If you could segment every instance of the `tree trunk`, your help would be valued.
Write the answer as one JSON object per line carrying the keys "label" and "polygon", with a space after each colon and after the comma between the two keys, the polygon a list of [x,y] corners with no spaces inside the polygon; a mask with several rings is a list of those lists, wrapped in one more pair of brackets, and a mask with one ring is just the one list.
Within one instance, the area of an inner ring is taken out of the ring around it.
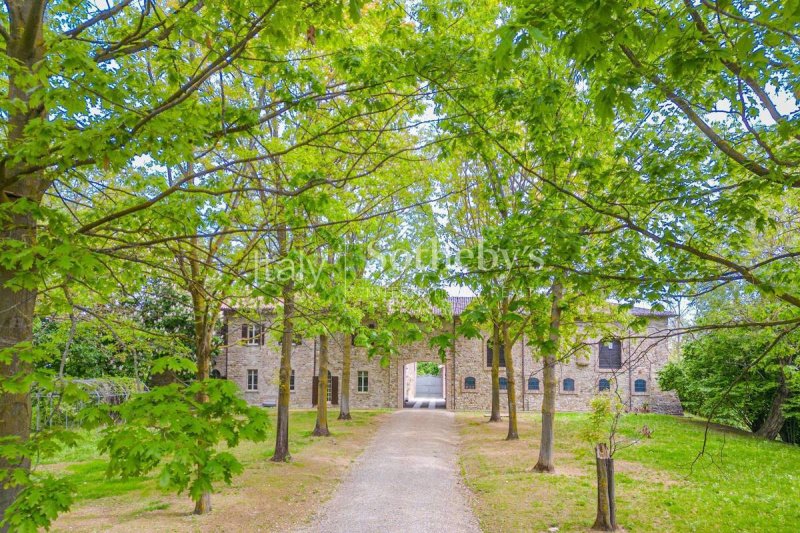
{"label": "tree trunk", "polygon": [[755,433],[757,435],[765,438],[769,440],[774,440],[780,433],[785,421],[783,413],[783,405],[789,397],[789,390],[786,381],[783,366],[789,362],[781,362],[778,388],[774,392],[769,412],[765,420]]}
{"label": "tree trunk", "polygon": [[543,355],[544,364],[543,371],[544,384],[542,407],[542,426],[539,457],[534,470],[540,472],[551,472],[555,471],[554,460],[554,430],[556,409],[555,405],[558,388],[556,376],[556,367],[558,350],[560,342],[561,302],[563,295],[563,287],[557,279],[551,286],[551,305],[549,343],[548,348]]}
{"label": "tree trunk", "polygon": [[351,420],[349,400],[350,400],[350,382],[351,358],[352,334],[347,333],[343,337],[343,345],[342,378],[341,393],[340,412],[338,416],[339,420]]}
{"label": "tree trunk", "polygon": [[499,352],[500,346],[499,331],[496,322],[493,326],[492,339],[492,354],[491,377],[492,388],[491,393],[491,413],[489,422],[498,422],[501,420],[500,409],[499,373]]}
{"label": "tree trunk", "polygon": [[[511,342],[507,323],[502,326],[503,347],[505,356],[507,383],[508,417],[508,432],[506,440],[519,440],[517,421],[516,399],[515,376],[514,362],[512,352],[513,346]],[[508,305],[507,300],[504,303],[504,313],[507,312]]]}
{"label": "tree trunk", "polygon": [[607,445],[600,443],[596,447],[597,493],[597,515],[592,529],[602,531],[612,531],[617,530],[615,505],[614,470],[613,458],[611,457]]}
{"label": "tree trunk", "polygon": [[[290,384],[291,370],[291,358],[293,335],[294,303],[294,282],[291,278],[284,282],[282,293],[284,310],[283,315],[283,327],[281,349],[281,360],[279,374],[279,390],[277,410],[276,439],[275,449],[271,461],[282,462],[290,460],[288,432],[289,426]],[[277,234],[282,257],[286,257],[287,247],[287,234],[285,226],[278,230]]]}
{"label": "tree trunk", "polygon": [[[24,290],[16,292],[6,288],[6,283],[15,273],[0,269],[0,349],[9,349],[20,343],[32,341],[32,322],[37,292]],[[23,442],[29,439],[31,427],[31,399],[28,390],[21,392],[10,392],[3,390],[0,394],[0,438],[13,437]],[[23,487],[11,483],[11,479],[17,469],[30,469],[30,457],[25,457],[20,461],[11,463],[0,457],[0,521],[8,507],[12,504]],[[31,373],[31,364],[15,353],[8,364],[0,364],[0,380],[4,383],[9,383],[12,379]],[[18,239],[20,235],[11,238]]]}
{"label": "tree trunk", "polygon": [[197,515],[201,515],[209,513],[212,509],[210,496],[211,496],[210,492],[204,492],[195,502],[195,508],[193,514]]}
{"label": "tree trunk", "polygon": [[[8,110],[6,136],[7,153],[0,163],[0,203],[7,204],[23,198],[38,205],[49,184],[39,172],[20,176],[20,168],[38,161],[26,161],[23,153],[21,163],[8,166],[7,161],[16,159],[18,155],[14,150],[24,139],[26,128],[31,121],[46,118],[45,105],[30,106],[30,95],[36,92],[29,79],[20,87],[15,68],[8,73],[7,102],[15,102]],[[17,68],[25,69],[22,78],[31,78],[34,67],[44,56],[44,42],[42,31],[46,2],[7,2],[8,26],[7,55],[17,62]],[[32,340],[32,328],[37,291],[28,289],[13,291],[7,285],[19,272],[0,268],[0,351]],[[14,438],[24,442],[30,438],[31,402],[29,391],[8,392],[0,388],[0,438]],[[1,221],[0,238],[4,242],[15,241],[30,245],[36,241],[36,222],[31,214],[21,213]],[[23,488],[5,481],[18,469],[29,470],[31,458],[25,457],[12,464],[0,458],[0,521],[9,507]],[[15,352],[7,363],[0,365],[0,383],[8,383],[10,378],[24,376],[32,372],[32,364]]]}
{"label": "tree trunk", "polygon": [[320,343],[318,372],[317,415],[315,427],[312,434],[315,436],[330,436],[327,417],[327,408],[328,402],[327,398],[328,380],[328,336],[323,334],[319,338]]}
{"label": "tree trunk", "polygon": [[[190,282],[190,291],[193,304],[196,362],[197,366],[196,375],[196,381],[204,381],[210,379],[211,357],[214,327],[217,319],[215,310],[209,307],[208,299],[205,297],[206,291],[202,289],[203,283],[200,266],[194,254],[190,254],[190,263],[193,278]],[[195,502],[194,514],[201,515],[211,511],[211,492],[204,492]],[[200,392],[197,397],[198,402],[204,403],[208,402],[208,395],[204,392]]]}

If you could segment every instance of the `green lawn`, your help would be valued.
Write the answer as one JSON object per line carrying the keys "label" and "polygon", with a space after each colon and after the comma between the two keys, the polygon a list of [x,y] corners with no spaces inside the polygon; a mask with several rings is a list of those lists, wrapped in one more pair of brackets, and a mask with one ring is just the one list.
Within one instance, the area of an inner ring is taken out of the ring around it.
{"label": "green lawn", "polygon": [[[697,458],[702,445],[704,425],[700,421],[656,415],[628,415],[622,420],[621,433],[627,442],[640,438],[640,429],[646,424],[652,431],[652,437],[619,450],[616,455],[617,473],[618,522],[628,531],[749,531],[792,532],[800,530],[800,448],[761,440],[736,431],[711,430],[706,455]],[[584,531],[593,523],[596,494],[592,450],[579,436],[587,416],[579,414],[558,415],[556,431],[556,475],[535,474],[530,471],[538,456],[539,416],[525,413],[520,420],[521,442],[504,443],[506,424],[488,424],[482,414],[459,414],[463,442],[460,461],[465,480],[476,495],[475,507],[485,531],[543,531],[556,525],[562,531]]]}
{"label": "green lawn", "polygon": [[[96,445],[99,436],[98,432],[84,432],[84,438],[74,447],[65,449],[55,456],[43,461],[43,468],[60,470],[75,483],[77,489],[76,502],[111,496],[116,496],[135,491],[141,491],[141,495],[148,496],[161,494],[151,477],[123,479],[118,478],[108,479],[105,474],[107,463],[106,458],[98,454]],[[292,411],[290,415],[290,449],[292,453],[298,452],[310,444],[316,438],[311,436],[316,417],[316,411]],[[274,432],[266,440],[260,443],[244,442],[234,452],[237,458],[246,466],[268,460],[274,452]],[[368,424],[381,411],[359,411],[352,421],[340,422],[335,420],[337,412],[329,413],[331,430],[335,436],[344,437],[355,429]],[[269,413],[274,417],[276,410],[272,409]],[[270,428],[274,431],[275,425],[274,420]],[[220,484],[218,488],[222,488],[225,484]]]}

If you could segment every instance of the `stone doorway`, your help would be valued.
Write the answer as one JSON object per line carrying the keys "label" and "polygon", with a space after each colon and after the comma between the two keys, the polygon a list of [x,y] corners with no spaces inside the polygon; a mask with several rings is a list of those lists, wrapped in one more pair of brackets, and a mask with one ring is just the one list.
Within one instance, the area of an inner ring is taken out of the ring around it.
{"label": "stone doorway", "polygon": [[408,408],[415,408],[442,409],[446,408],[447,398],[447,392],[446,365],[428,362],[412,362],[403,366],[403,407]]}

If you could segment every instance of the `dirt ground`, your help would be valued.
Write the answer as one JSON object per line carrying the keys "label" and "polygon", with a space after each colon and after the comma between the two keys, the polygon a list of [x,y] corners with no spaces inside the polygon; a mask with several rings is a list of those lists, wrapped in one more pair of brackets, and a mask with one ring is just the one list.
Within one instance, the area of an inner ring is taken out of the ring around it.
{"label": "dirt ground", "polygon": [[292,451],[293,459],[289,464],[270,463],[271,443],[244,443],[237,452],[245,467],[244,473],[234,479],[232,486],[226,487],[212,496],[213,512],[203,516],[192,516],[193,505],[186,496],[165,495],[152,486],[117,496],[89,500],[75,506],[72,511],[59,518],[54,525],[53,531],[103,531],[126,532],[181,531],[284,531],[306,523],[320,503],[327,501],[350,467],[364,449],[387,415],[379,414],[368,423],[351,425],[333,420],[330,424],[334,437],[314,439],[298,451]]}

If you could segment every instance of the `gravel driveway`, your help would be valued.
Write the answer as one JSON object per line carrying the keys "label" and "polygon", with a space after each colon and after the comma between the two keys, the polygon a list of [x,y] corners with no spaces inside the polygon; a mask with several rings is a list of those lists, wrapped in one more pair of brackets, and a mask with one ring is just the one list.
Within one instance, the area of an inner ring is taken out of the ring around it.
{"label": "gravel driveway", "polygon": [[456,461],[457,433],[452,412],[440,410],[406,409],[393,413],[378,431],[373,441],[353,466],[349,474],[320,513],[303,532],[477,532],[481,529],[467,502],[467,492],[460,479]]}

